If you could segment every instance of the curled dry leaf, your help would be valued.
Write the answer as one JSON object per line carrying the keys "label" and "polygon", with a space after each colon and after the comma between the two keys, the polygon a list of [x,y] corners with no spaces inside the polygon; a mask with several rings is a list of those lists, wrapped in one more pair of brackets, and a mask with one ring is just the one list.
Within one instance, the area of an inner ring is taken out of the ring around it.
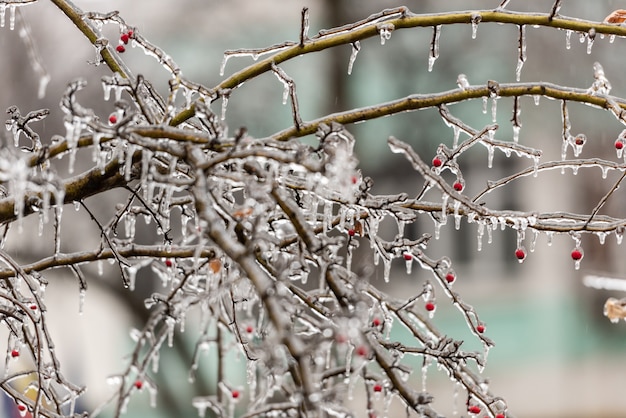
{"label": "curled dry leaf", "polygon": [[626,299],[609,298],[605,303],[604,308],[604,315],[609,318],[611,322],[615,323],[619,321],[619,319],[626,319]]}
{"label": "curled dry leaf", "polygon": [[605,18],[603,22],[606,23],[617,24],[621,24],[625,22],[626,20],[626,10],[622,9],[617,9],[611,13]]}

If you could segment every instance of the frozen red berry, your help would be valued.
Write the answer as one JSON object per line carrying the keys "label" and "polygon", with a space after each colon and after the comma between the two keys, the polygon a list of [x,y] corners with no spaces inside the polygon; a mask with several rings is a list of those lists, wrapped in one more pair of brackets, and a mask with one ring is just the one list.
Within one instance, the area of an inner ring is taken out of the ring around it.
{"label": "frozen red berry", "polygon": [[13,349],[11,352],[11,356],[14,358],[18,357],[20,354],[18,350],[17,349]]}
{"label": "frozen red berry", "polygon": [[583,255],[582,251],[578,249],[574,249],[571,253],[571,255],[572,259],[576,261],[582,259]]}
{"label": "frozen red berry", "polygon": [[434,311],[435,309],[435,304],[432,302],[427,302],[425,305],[425,309],[430,312]]}
{"label": "frozen red berry", "polygon": [[120,37],[120,40],[125,44],[127,44],[130,38],[128,34],[129,33],[122,33]]}
{"label": "frozen red berry", "polygon": [[172,260],[168,259],[165,262],[166,267],[170,268],[174,265],[173,264]]}
{"label": "frozen red berry", "polygon": [[346,343],[348,339],[347,338],[345,334],[336,334],[335,339],[335,340],[338,344],[342,344]]}
{"label": "frozen red berry", "polygon": [[115,124],[117,121],[117,116],[115,114],[111,114],[108,119],[109,123],[111,124]]}
{"label": "frozen red berry", "polygon": [[463,189],[463,184],[460,182],[458,181],[453,184],[453,188],[458,192],[462,191]]}
{"label": "frozen red berry", "polygon": [[481,324],[479,324],[478,326],[477,324],[476,331],[479,333],[484,333],[485,329],[486,329],[485,325]]}
{"label": "frozen red berry", "polygon": [[374,393],[375,392],[381,392],[383,388],[381,384],[377,383],[373,386]]}
{"label": "frozen red berry", "polygon": [[412,254],[408,253],[404,253],[403,256],[404,260],[408,261],[412,260],[413,257]]}
{"label": "frozen red berry", "polygon": [[126,32],[130,39],[131,38],[132,38],[134,33],[133,30],[129,30]]}
{"label": "frozen red berry", "polygon": [[353,236],[355,235],[355,230],[353,229],[348,229],[348,235],[352,237]]}
{"label": "frozen red berry", "polygon": [[468,408],[468,412],[469,412],[473,414],[477,414],[481,412],[481,408],[480,407],[476,405],[473,405]]}
{"label": "frozen red berry", "polygon": [[495,418],[505,418],[505,415],[502,413],[500,413],[496,415]]}
{"label": "frozen red berry", "polygon": [[240,392],[237,390],[232,390],[231,395],[233,399],[236,399],[240,397]]}
{"label": "frozen red berry", "polygon": [[143,382],[141,380],[137,380],[134,382],[134,386],[138,389],[141,389],[143,386]]}
{"label": "frozen red berry", "polygon": [[30,309],[34,311],[35,310],[37,310],[37,305],[35,304],[31,304],[29,307]]}
{"label": "frozen red berry", "polygon": [[361,345],[357,347],[355,351],[358,356],[363,357],[367,356],[368,352],[367,346]]}
{"label": "frozen red berry", "polygon": [[515,251],[515,255],[518,260],[523,260],[526,256],[526,254],[524,250],[520,248]]}
{"label": "frozen red berry", "polygon": [[449,283],[450,283],[454,282],[455,278],[455,275],[452,273],[447,273],[445,277],[445,280]]}
{"label": "frozen red berry", "polygon": [[441,167],[443,163],[441,159],[439,157],[435,157],[432,161],[432,165],[435,167]]}
{"label": "frozen red berry", "polygon": [[353,175],[352,177],[351,175],[351,182],[352,184],[356,184],[358,181],[358,177]]}
{"label": "frozen red berry", "polygon": [[248,325],[245,330],[246,330],[247,333],[251,333],[255,330],[254,329],[252,325]]}
{"label": "frozen red berry", "polygon": [[374,318],[372,322],[372,325],[376,327],[380,326],[382,322],[381,321],[379,318]]}
{"label": "frozen red berry", "polygon": [[121,44],[116,47],[116,51],[120,53],[124,53],[125,51],[125,46]]}
{"label": "frozen red berry", "polygon": [[616,149],[621,150],[624,146],[624,141],[623,141],[619,139],[615,141],[614,145]]}
{"label": "frozen red berry", "polygon": [[17,407],[18,410],[22,412],[26,410],[26,406],[22,404],[18,404]]}

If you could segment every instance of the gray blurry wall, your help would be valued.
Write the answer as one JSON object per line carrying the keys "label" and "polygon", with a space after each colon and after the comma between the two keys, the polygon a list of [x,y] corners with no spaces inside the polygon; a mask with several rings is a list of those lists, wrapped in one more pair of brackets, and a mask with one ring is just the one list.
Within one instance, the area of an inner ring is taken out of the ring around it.
{"label": "gray blurry wall", "polygon": [[[459,232],[450,221],[430,250],[434,254],[452,254],[460,280],[456,289],[481,313],[488,326],[488,336],[495,341],[485,374],[491,377],[493,390],[508,400],[511,410],[521,417],[620,417],[626,415],[626,350],[624,324],[608,325],[601,314],[604,293],[582,288],[581,277],[586,272],[604,271],[618,275],[626,272],[622,250],[611,240],[602,248],[589,241],[581,271],[575,271],[568,256],[573,241],[566,237],[556,237],[550,247],[545,236],[540,236],[535,250],[521,266],[512,256],[516,236],[508,232],[495,231],[492,245],[484,241],[482,252],[477,251],[475,226],[463,225]],[[304,119],[312,119],[330,111],[372,104],[418,92],[432,92],[454,88],[458,73],[466,73],[470,82],[483,83],[489,79],[514,82],[517,51],[517,28],[480,24],[476,40],[471,39],[471,29],[465,24],[442,29],[440,55],[431,74],[426,70],[431,30],[415,29],[396,32],[384,47],[376,38],[363,43],[351,77],[345,76],[350,48],[303,57],[286,64],[284,69],[296,79]],[[310,8],[311,32],[356,20],[382,9],[401,5],[390,1],[303,1],[257,0],[251,1],[75,0],[83,10],[119,11],[122,17],[176,60],[188,78],[211,86],[218,81],[223,50],[269,45],[298,37],[300,9],[305,6]],[[106,265],[104,277],[92,270],[84,314],[78,317],[78,289],[73,278],[61,275],[49,288],[49,308],[60,338],[59,353],[69,371],[89,385],[88,402],[103,398],[108,389],[103,377],[121,370],[121,357],[129,351],[128,328],[140,325],[141,297],[120,299],[116,270]],[[23,10],[52,79],[43,102],[35,101],[37,81],[27,61],[18,36],[5,27],[0,32],[1,108],[15,103],[24,111],[47,106],[53,112],[45,122],[44,137],[64,132],[58,102],[68,80],[85,76],[90,83],[81,99],[105,117],[112,109],[112,103],[102,102],[99,78],[108,70],[87,65],[96,52],[50,3],[43,1]],[[626,96],[626,74],[623,70],[626,42],[597,39],[590,54],[573,38],[571,50],[565,49],[565,34],[554,30],[527,28],[528,58],[522,72],[522,81],[544,80],[583,88],[591,85],[594,60],[602,63],[616,95]],[[364,173],[375,177],[377,190],[410,191],[413,173],[388,151],[384,142],[390,133],[413,144],[428,160],[440,142],[451,143],[452,133],[431,110],[353,126]],[[516,209],[590,211],[598,198],[593,194],[599,171],[575,177],[556,175],[521,181],[507,194],[493,197],[495,203]],[[246,125],[252,135],[260,137],[290,125],[289,106],[281,106],[282,85],[269,74],[252,82],[229,102],[228,123]],[[545,149],[545,159],[560,158],[559,103],[542,99],[539,107],[523,102],[521,143]],[[604,126],[607,119],[572,105],[576,131],[584,131],[592,141],[593,153],[601,154],[619,133]],[[489,172],[486,151],[471,153],[466,180],[470,188],[502,172],[531,163],[496,155],[494,166]],[[564,15],[599,21],[614,9],[626,7],[625,1],[567,0],[560,11]],[[67,250],[90,244],[88,230],[96,234],[91,243],[97,245],[97,233],[85,214],[68,207],[65,214],[73,220],[62,232],[77,239],[64,241]],[[414,12],[432,13],[455,10],[494,8],[499,1],[409,1],[405,4]],[[137,50],[129,50],[124,57],[164,92],[168,74]],[[436,407],[451,414],[452,387],[433,369],[427,386],[437,395]],[[454,308],[441,306],[435,321],[454,335],[463,335],[464,324]],[[391,282],[399,294],[421,286],[419,271],[409,277],[398,264]],[[26,259],[49,253],[51,249],[30,238],[12,250]],[[485,121],[478,102],[452,107],[458,117],[478,124]],[[510,1],[509,10],[548,12],[552,2]],[[510,128],[511,103],[501,100],[497,118],[505,130]],[[226,68],[227,74],[251,62],[248,58],[231,58]],[[183,372],[164,366],[178,381],[186,379],[185,365],[176,364]],[[133,404],[129,416],[145,416],[141,399]],[[431,221],[416,224],[414,233],[431,232]],[[27,224],[24,234],[36,237],[36,226]],[[195,394],[173,392],[184,400]],[[138,291],[150,291],[150,283]],[[90,163],[87,155],[81,168]]]}

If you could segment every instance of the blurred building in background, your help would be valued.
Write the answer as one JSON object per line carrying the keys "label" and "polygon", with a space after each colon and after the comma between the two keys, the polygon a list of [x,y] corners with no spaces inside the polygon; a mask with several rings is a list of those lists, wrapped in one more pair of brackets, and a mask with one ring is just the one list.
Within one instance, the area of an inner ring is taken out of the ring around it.
{"label": "blurred building in background", "polygon": [[[623,417],[626,413],[626,324],[611,325],[601,314],[606,293],[583,288],[581,277],[587,273],[625,274],[625,260],[614,236],[608,237],[604,246],[592,237],[584,237],[585,259],[577,272],[569,256],[574,241],[569,236],[539,236],[534,246],[530,232],[524,244],[532,251],[522,265],[513,257],[517,239],[512,231],[494,231],[492,244],[485,235],[479,252],[477,226],[463,222],[458,232],[451,220],[428,249],[433,257],[450,255],[459,279],[456,289],[487,323],[487,335],[495,341],[485,373],[491,380],[492,390],[506,399],[513,413],[521,417]],[[474,40],[468,24],[442,28],[439,55],[432,72],[427,71],[431,28],[396,31],[383,46],[378,38],[362,42],[351,76],[347,76],[350,46],[300,57],[282,66],[296,81],[302,115],[306,121],[330,112],[375,104],[413,94],[455,89],[458,74],[465,73],[470,83],[515,82],[518,29],[511,25],[480,24]],[[171,55],[189,79],[211,86],[218,83],[223,50],[266,46],[298,38],[302,6],[310,7],[311,33],[361,19],[382,9],[402,5],[385,0],[319,0],[313,2],[270,0],[187,0],[174,2],[163,0],[75,0],[80,8],[105,12],[118,9],[127,23]],[[91,408],[109,392],[105,376],[121,371],[132,343],[127,333],[146,317],[143,301],[157,281],[147,272],[140,274],[136,293],[123,292],[117,271],[106,265],[101,277],[93,267],[83,316],[78,314],[78,287],[73,276],[59,272],[58,283],[51,283],[48,296],[51,317],[55,320],[59,354],[69,375],[89,386],[85,407]],[[86,62],[94,60],[96,51],[55,7],[44,1],[22,10],[51,78],[44,102],[37,102],[37,82],[18,34],[5,27],[0,32],[1,108],[15,104],[25,111],[48,106],[52,111],[45,123],[46,138],[65,133],[58,103],[68,80],[83,76],[90,84],[78,97],[104,117],[113,110],[113,102],[102,102],[100,76],[109,73],[104,66],[96,70]],[[388,193],[418,191],[423,183],[406,162],[387,150],[386,139],[390,134],[410,143],[429,162],[440,143],[452,144],[453,134],[434,109],[400,115],[349,127],[357,138],[357,150],[363,173],[375,179],[375,191]],[[593,62],[601,62],[617,96],[626,96],[626,72],[622,71],[626,40],[596,39],[590,54],[574,35],[567,50],[565,33],[550,29],[528,27],[527,36],[528,57],[521,74],[521,81],[546,81],[585,89],[593,82]],[[616,172],[603,181],[599,168],[573,175],[556,172],[515,182],[502,193],[487,196],[492,206],[520,210],[590,212],[605,192],[598,183],[614,184]],[[157,382],[161,396],[157,410],[149,409],[147,392],[133,398],[127,416],[196,416],[189,399],[216,389],[208,371],[188,385],[188,366],[194,343],[192,331],[177,335],[180,345],[163,353]],[[231,129],[245,125],[252,136],[263,137],[291,125],[290,107],[281,105],[282,85],[272,74],[265,74],[231,96],[226,117]],[[561,158],[561,104],[542,98],[537,107],[532,99],[522,99],[520,143],[545,150],[544,160]],[[585,133],[589,141],[584,151],[589,156],[610,156],[621,127],[603,112],[571,104],[572,133]],[[470,196],[483,188],[487,181],[532,165],[532,160],[495,154],[493,168],[487,168],[487,149],[468,152],[460,161],[465,171],[466,191]],[[436,13],[457,10],[495,8],[499,0],[412,0],[405,4],[414,13]],[[570,0],[560,9],[563,15],[598,21],[625,2]],[[139,50],[129,48],[124,57],[161,91],[166,92],[168,73]],[[77,238],[63,241],[67,251],[89,244],[88,230],[95,233],[94,246],[99,236],[86,214],[78,211],[62,231]],[[428,389],[436,395],[435,408],[452,415],[453,386],[433,365],[428,372]],[[473,340],[457,310],[441,302],[434,323],[455,338],[467,337],[467,350]],[[491,122],[491,112],[483,114],[480,100],[449,107],[452,113],[477,129]],[[418,270],[407,276],[401,263],[395,265],[391,285],[398,295],[421,288],[424,275]],[[500,99],[497,106],[498,139],[512,140],[512,100]],[[37,237],[35,224],[26,226],[23,248],[10,249],[25,260],[52,251],[29,237]],[[510,1],[509,10],[549,12],[552,2]],[[409,228],[411,234],[433,233],[434,223],[427,217]],[[251,58],[231,58],[226,67],[226,75],[253,62]],[[616,194],[606,206],[614,213],[623,212],[623,194]],[[243,364],[233,360],[234,373],[242,372],[241,385],[246,385]],[[370,279],[382,283],[382,271],[376,271]],[[86,152],[83,169],[91,162]]]}

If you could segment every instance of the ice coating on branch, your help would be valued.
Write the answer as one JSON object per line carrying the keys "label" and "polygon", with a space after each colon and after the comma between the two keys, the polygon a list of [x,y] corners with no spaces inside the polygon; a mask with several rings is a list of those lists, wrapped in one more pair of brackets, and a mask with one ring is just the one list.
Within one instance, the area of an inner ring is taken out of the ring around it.
{"label": "ice coating on branch", "polygon": [[457,78],[457,83],[458,87],[462,90],[464,90],[470,86],[469,82],[466,75],[464,74],[459,74]]}
{"label": "ice coating on branch", "polygon": [[357,40],[350,45],[352,45],[351,54],[349,60],[347,73],[349,74],[347,75],[351,75],[354,63],[356,59],[357,55],[360,50],[361,46],[360,45],[360,41]]}
{"label": "ice coating on branch", "polygon": [[589,90],[589,94],[600,95],[608,95],[610,92],[612,87],[609,81],[606,77],[602,65],[598,62],[593,63],[594,77],[594,81],[591,86]]}
{"label": "ice coating on branch", "polygon": [[526,59],[526,25],[519,25],[519,29],[518,52],[518,60],[516,70],[516,81],[520,82],[521,72],[522,68]]}
{"label": "ice coating on branch", "polygon": [[571,49],[571,36],[573,31],[568,29],[566,31],[566,48],[567,50]]}
{"label": "ice coating on branch", "polygon": [[428,72],[432,72],[433,67],[436,60],[439,56],[439,40],[441,32],[441,25],[437,25],[433,27],[433,36],[430,45],[430,49],[428,65]]}

